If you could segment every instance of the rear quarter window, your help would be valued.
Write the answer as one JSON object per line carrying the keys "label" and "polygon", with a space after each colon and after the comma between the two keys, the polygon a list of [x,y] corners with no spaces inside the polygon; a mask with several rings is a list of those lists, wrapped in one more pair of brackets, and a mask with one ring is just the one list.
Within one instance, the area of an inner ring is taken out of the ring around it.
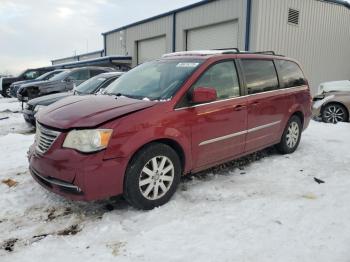
{"label": "rear quarter window", "polygon": [[255,94],[263,92],[271,91],[279,89],[279,84],[276,70],[274,64],[272,60],[245,59],[241,60],[246,84],[247,92],[249,94]]}
{"label": "rear quarter window", "polygon": [[276,60],[275,62],[277,68],[279,72],[281,85],[282,88],[287,88],[301,86],[306,85],[307,83],[302,71],[299,66],[299,65],[294,62],[285,60]]}

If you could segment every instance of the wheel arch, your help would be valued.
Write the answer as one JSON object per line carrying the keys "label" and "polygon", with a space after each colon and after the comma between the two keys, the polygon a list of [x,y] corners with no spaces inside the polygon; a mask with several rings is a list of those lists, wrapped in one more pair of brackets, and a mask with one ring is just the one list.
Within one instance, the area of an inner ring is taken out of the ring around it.
{"label": "wheel arch", "polygon": [[185,171],[186,163],[186,156],[185,151],[181,145],[180,144],[180,143],[173,139],[169,138],[161,138],[150,141],[149,141],[138,148],[135,151],[130,158],[130,162],[138,152],[144,148],[154,143],[159,143],[164,144],[170,147],[176,152],[180,159],[182,171],[183,172]]}
{"label": "wheel arch", "polygon": [[290,118],[294,116],[300,117],[299,118],[301,121],[302,126],[304,126],[304,122],[305,118],[303,112],[298,110],[299,111],[296,111],[292,114]]}

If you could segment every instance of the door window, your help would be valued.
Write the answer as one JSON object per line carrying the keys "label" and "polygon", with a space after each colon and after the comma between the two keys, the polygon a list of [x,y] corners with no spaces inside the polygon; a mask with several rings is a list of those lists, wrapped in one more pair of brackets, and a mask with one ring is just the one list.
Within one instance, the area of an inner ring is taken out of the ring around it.
{"label": "door window", "polygon": [[34,79],[40,76],[39,72],[37,71],[29,71],[25,73],[24,78],[25,79]]}
{"label": "door window", "polygon": [[245,59],[247,60],[242,60],[242,64],[244,72],[248,94],[254,94],[269,91],[278,90],[279,86],[276,70],[273,61],[269,60],[263,60]]}
{"label": "door window", "polygon": [[197,81],[192,88],[192,90],[199,87],[210,87],[216,89],[217,93],[218,100],[226,99],[239,96],[240,92],[239,82],[234,62],[232,61],[227,61],[216,64],[208,69]]}
{"label": "door window", "polygon": [[295,62],[284,60],[277,60],[275,61],[279,72],[281,80],[281,87],[284,88],[296,87],[299,86],[306,85],[307,83],[302,71],[299,66]]}
{"label": "door window", "polygon": [[88,70],[83,69],[85,70],[80,70],[76,71],[71,74],[70,74],[69,78],[73,80],[77,80],[77,81],[81,80],[85,80],[89,79],[89,74]]}

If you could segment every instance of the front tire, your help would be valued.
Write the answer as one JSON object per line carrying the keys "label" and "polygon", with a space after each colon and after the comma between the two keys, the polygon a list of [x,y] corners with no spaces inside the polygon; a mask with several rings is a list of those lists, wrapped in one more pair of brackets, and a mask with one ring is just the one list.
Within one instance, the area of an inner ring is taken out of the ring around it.
{"label": "front tire", "polygon": [[284,131],[280,142],[277,146],[278,151],[283,154],[290,154],[294,152],[295,152],[299,145],[301,139],[302,129],[302,124],[300,118],[295,115],[290,118]]}
{"label": "front tire", "polygon": [[181,164],[178,154],[173,149],[167,145],[159,143],[152,143],[138,151],[130,162],[125,175],[124,190],[124,197],[133,207],[145,210],[149,210],[167,203],[174,194],[179,183],[182,171]]}

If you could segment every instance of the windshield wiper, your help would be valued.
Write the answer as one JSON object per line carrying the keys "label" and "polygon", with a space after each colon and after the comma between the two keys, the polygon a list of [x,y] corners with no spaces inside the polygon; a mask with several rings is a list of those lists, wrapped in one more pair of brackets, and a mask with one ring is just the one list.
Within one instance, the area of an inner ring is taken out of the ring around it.
{"label": "windshield wiper", "polygon": [[120,93],[108,93],[108,95],[113,96],[115,96],[117,98],[123,96],[128,98],[137,99],[139,100],[143,98],[144,97],[139,96],[126,94]]}

